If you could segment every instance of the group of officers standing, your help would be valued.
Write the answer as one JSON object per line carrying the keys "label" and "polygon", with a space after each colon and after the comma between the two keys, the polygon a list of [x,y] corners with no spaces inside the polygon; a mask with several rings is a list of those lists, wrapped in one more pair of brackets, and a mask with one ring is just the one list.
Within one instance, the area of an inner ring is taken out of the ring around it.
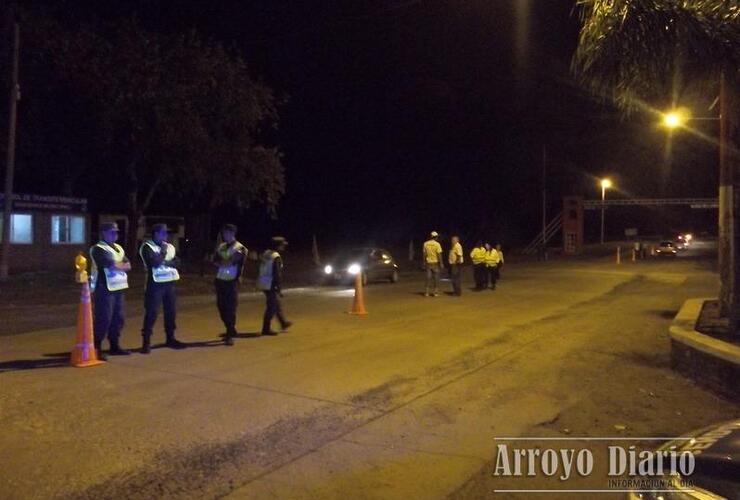
{"label": "group of officers standing", "polygon": [[[497,281],[500,277],[500,271],[504,263],[504,258],[500,243],[494,247],[490,242],[479,240],[469,254],[473,265],[475,286],[474,290],[481,291],[489,288],[495,290]],[[439,241],[439,233],[432,230],[428,240],[423,243],[423,260],[426,273],[426,279],[425,296],[439,296],[439,280],[441,271],[444,266],[443,261],[443,251]],[[448,254],[449,274],[453,289],[453,295],[458,296],[462,295],[462,267],[465,261],[462,247],[459,236],[453,235],[450,242],[450,248]]]}
{"label": "group of officers standing", "polygon": [[[104,360],[108,358],[102,351],[102,343],[107,337],[110,355],[129,355],[130,351],[121,347],[119,340],[124,323],[124,294],[128,286],[128,273],[131,269],[131,264],[118,240],[119,229],[117,223],[103,223],[100,227],[100,239],[90,250],[92,264],[90,279],[93,295],[94,315],[93,328],[94,344],[100,358]],[[145,288],[141,354],[151,353],[151,337],[161,304],[164,312],[165,346],[175,349],[182,349],[188,346],[176,339],[176,304],[175,283],[181,279],[178,269],[180,261],[176,254],[175,246],[168,242],[168,228],[166,224],[154,224],[150,240],[145,240],[139,249],[139,255],[147,274]],[[225,345],[233,345],[236,335],[236,315],[238,304],[238,290],[248,252],[247,248],[236,239],[237,227],[232,224],[225,224],[220,231],[221,242],[217,245],[211,262],[216,267],[215,290],[219,315],[225,327],[224,341]],[[261,335],[278,335],[270,326],[276,316],[283,332],[293,324],[284,317],[281,303],[283,262],[281,255],[288,243],[284,237],[276,236],[271,239],[270,247],[261,254],[259,262],[258,288],[265,294],[266,302]]]}

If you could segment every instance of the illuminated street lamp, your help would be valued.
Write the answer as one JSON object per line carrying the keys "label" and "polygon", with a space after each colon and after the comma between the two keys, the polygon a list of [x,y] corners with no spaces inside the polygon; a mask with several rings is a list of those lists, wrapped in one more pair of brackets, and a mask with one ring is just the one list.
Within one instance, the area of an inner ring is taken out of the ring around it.
{"label": "illuminated street lamp", "polygon": [[602,200],[601,209],[601,236],[600,241],[603,246],[604,243],[604,230],[605,224],[604,226],[605,216],[605,194],[607,189],[612,187],[612,183],[610,179],[605,178],[600,181],[602,191],[602,195],[601,200]]}
{"label": "illuminated street lamp", "polygon": [[673,129],[678,127],[684,124],[686,120],[684,116],[680,113],[675,111],[667,112],[663,117],[663,124],[668,128]]}

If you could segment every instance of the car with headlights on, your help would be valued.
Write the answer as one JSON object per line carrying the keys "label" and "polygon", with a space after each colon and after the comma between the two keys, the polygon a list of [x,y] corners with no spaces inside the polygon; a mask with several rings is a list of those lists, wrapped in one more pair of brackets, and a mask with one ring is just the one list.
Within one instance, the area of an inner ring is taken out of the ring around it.
{"label": "car with headlights on", "polygon": [[322,270],[325,282],[332,283],[351,283],[357,275],[361,275],[363,284],[373,281],[389,281],[393,283],[397,282],[399,277],[397,263],[389,251],[380,248],[368,247],[357,248],[341,252],[326,263]]}
{"label": "car with headlights on", "polygon": [[659,245],[655,250],[656,256],[663,257],[676,257],[678,250],[674,242],[665,240],[667,241],[661,241]]}

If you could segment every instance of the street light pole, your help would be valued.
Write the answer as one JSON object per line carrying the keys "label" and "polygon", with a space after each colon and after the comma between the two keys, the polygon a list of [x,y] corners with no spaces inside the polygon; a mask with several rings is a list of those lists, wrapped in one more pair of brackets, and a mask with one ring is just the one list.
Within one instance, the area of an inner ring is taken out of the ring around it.
{"label": "street light pole", "polygon": [[603,246],[604,241],[605,225],[604,223],[605,219],[605,197],[606,189],[611,188],[612,184],[610,180],[605,178],[600,181],[601,189],[602,187],[601,208],[601,234],[600,241]]}
{"label": "street light pole", "polygon": [[601,202],[602,200],[601,207],[601,223],[600,242],[603,246],[604,242],[605,208],[605,195],[606,187],[602,181],[602,193]]}
{"label": "street light pole", "polygon": [[0,280],[7,279],[9,272],[9,259],[10,247],[13,181],[15,162],[15,144],[17,109],[17,103],[19,96],[18,84],[19,74],[19,24],[15,22],[11,25],[13,29],[13,41],[12,70],[10,82],[9,103],[9,112],[6,171],[5,175],[3,221],[2,234],[2,251],[0,255]]}

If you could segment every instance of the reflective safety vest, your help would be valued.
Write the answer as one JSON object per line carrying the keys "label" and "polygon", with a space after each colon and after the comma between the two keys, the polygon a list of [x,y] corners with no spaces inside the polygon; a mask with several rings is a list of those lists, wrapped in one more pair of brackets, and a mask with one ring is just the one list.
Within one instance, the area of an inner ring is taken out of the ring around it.
{"label": "reflective safety vest", "polygon": [[436,240],[432,239],[426,241],[423,245],[423,254],[424,262],[428,264],[435,264],[440,263],[440,255],[442,252],[441,246]]}
{"label": "reflective safety vest", "polygon": [[[91,266],[91,288],[94,292],[98,279],[98,268],[92,253],[93,248],[97,247],[109,253],[115,263],[122,263],[125,257],[125,252],[123,248],[116,243],[110,245],[102,241],[90,248]],[[127,272],[113,267],[103,269],[107,288],[110,292],[126,289],[128,288]]]}
{"label": "reflective safety vest", "polygon": [[[164,260],[161,265],[152,268],[152,278],[155,283],[163,283],[176,281],[180,279],[178,270],[174,267],[167,265],[166,262],[174,260],[176,251],[174,245],[164,242],[162,243],[166,248]],[[147,264],[143,254],[144,247],[147,246],[156,254],[160,254],[163,249],[152,240],[148,240],[140,247],[139,254],[146,268]]]}
{"label": "reflective safety vest", "polygon": [[268,250],[262,254],[259,271],[258,284],[260,290],[267,291],[272,290],[273,280],[274,263],[275,259],[280,257],[279,252]]}
{"label": "reflective safety vest", "polygon": [[[246,255],[247,251],[247,248],[237,241],[232,245],[225,242],[219,245],[216,250],[217,255],[224,260],[229,260],[235,253],[240,252]],[[225,281],[232,281],[239,278],[239,264],[233,263],[219,265],[216,278]]]}
{"label": "reflective safety vest", "polygon": [[487,267],[496,267],[501,260],[497,250],[496,249],[492,249],[486,252],[485,257],[485,263]]}
{"label": "reflective safety vest", "polygon": [[476,247],[471,251],[470,255],[473,265],[477,265],[485,263],[486,257],[486,251],[484,247]]}

